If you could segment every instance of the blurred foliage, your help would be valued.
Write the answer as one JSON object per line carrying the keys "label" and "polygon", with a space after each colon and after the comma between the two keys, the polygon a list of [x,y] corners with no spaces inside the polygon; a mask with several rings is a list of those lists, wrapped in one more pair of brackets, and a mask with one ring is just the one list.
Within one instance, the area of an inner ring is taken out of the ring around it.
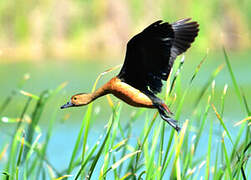
{"label": "blurred foliage", "polygon": [[90,1],[84,0],[16,0],[6,1],[0,1],[0,51],[1,59],[45,59],[49,57],[53,58],[68,59],[78,58],[116,57],[124,55],[126,42],[136,33],[140,32],[144,27],[157,20],[162,19],[169,22],[173,22],[180,18],[191,17],[200,23],[200,33],[193,48],[199,51],[205,52],[207,48],[218,50],[223,45],[227,48],[232,50],[239,51],[250,49],[251,9],[251,3],[247,0],[213,0],[209,1],[189,0],[180,0],[176,1],[166,0],[105,0],[94,0]]}

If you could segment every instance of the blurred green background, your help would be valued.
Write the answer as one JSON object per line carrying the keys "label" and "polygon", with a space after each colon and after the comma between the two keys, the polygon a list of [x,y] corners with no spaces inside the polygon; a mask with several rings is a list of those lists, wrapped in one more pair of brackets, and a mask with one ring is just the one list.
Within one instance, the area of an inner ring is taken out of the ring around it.
{"label": "blurred green background", "polygon": [[[42,128],[46,128],[53,113],[57,113],[57,119],[60,123],[55,126],[50,152],[52,161],[60,168],[69,159],[73,145],[72,141],[77,135],[86,107],[66,109],[62,111],[58,108],[67,101],[73,93],[90,92],[96,77],[102,72],[116,65],[123,63],[127,43],[130,38],[141,31],[148,25],[160,19],[170,22],[183,18],[190,17],[200,24],[200,32],[192,46],[186,54],[185,63],[181,76],[181,87],[186,87],[196,67],[208,52],[206,59],[185,100],[185,104],[182,110],[181,124],[192,115],[195,100],[212,73],[219,65],[225,63],[222,51],[222,46],[226,48],[238,83],[247,97],[249,103],[251,99],[251,73],[250,69],[251,65],[251,5],[250,0],[212,0],[208,1],[192,0],[180,0],[174,1],[165,0],[80,0],[0,0],[0,106],[4,101],[4,99],[16,91],[15,97],[4,111],[0,113],[0,118],[4,117],[15,118],[20,117],[27,98],[20,93],[17,85],[24,76],[29,79],[21,89],[38,96],[45,89],[54,89],[63,82],[69,83],[56,97],[49,101],[40,121]],[[220,98],[224,85],[228,84],[228,89],[224,115],[227,122],[233,123],[246,117],[244,110],[238,102],[227,68],[223,69],[215,79],[216,83],[215,102],[220,104]],[[105,97],[94,102],[95,122],[92,126],[92,142],[96,141],[100,131],[107,122],[111,111]],[[13,132],[13,124],[1,122],[0,127],[1,134],[0,139],[0,147],[7,143]],[[124,104],[121,117],[122,124],[128,118],[128,114],[135,113],[135,108]],[[120,70],[116,70],[102,78],[98,86],[107,81]],[[209,115],[211,119],[216,119],[215,114],[211,111]],[[182,97],[182,91],[177,92],[178,99]],[[174,104],[172,109],[175,113],[178,104]],[[137,121],[140,128],[144,119]],[[28,114],[32,114],[33,108],[28,108]],[[156,112],[149,109],[149,113]]]}
{"label": "blurred green background", "polygon": [[149,24],[157,20],[162,19],[169,22],[173,22],[182,18],[191,17],[200,23],[200,34],[192,48],[199,52],[205,52],[208,47],[211,50],[220,50],[223,44],[226,48],[237,52],[250,50],[251,8],[251,3],[247,0],[224,0],[220,1],[216,0],[207,1],[191,0],[180,0],[176,1],[166,0],[122,0],[118,1],[114,0],[45,0],[11,0],[11,1],[0,1],[0,43],[1,61],[14,60],[20,61],[25,60],[47,60],[48,58],[59,59],[80,59],[83,61],[90,59],[117,59],[117,63],[121,63],[125,50],[125,46],[130,37],[139,32]]}

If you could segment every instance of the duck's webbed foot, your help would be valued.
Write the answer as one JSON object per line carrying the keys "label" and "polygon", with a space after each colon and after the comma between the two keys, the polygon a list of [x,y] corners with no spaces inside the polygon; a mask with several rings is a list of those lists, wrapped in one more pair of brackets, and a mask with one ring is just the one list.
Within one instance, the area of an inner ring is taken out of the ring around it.
{"label": "duck's webbed foot", "polygon": [[165,121],[171,126],[178,132],[179,132],[181,128],[178,126],[178,122],[175,120],[169,117],[166,113],[163,107],[161,106],[159,106],[158,109],[160,115],[163,120]]}

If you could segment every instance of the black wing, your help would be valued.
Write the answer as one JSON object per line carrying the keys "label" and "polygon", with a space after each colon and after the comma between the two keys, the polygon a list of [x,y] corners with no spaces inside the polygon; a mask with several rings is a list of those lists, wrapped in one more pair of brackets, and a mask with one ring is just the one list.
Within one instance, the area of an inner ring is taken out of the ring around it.
{"label": "black wing", "polygon": [[199,30],[197,22],[188,22],[192,19],[183,19],[171,24],[167,22],[158,21],[152,24],[145,29],[140,33],[136,35],[128,42],[126,55],[124,64],[118,76],[121,80],[140,90],[146,90],[150,89],[155,94],[161,91],[162,85],[162,80],[167,80],[171,69],[175,60],[177,56],[186,51],[194,40],[197,35]]}

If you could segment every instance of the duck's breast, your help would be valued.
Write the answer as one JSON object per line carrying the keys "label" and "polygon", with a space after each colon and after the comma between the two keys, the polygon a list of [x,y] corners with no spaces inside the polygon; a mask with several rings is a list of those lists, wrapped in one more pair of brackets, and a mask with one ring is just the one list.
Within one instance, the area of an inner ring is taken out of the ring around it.
{"label": "duck's breast", "polygon": [[143,107],[154,108],[153,104],[150,98],[142,92],[126,83],[122,82],[119,78],[116,77],[109,81],[110,91],[110,93],[117,97],[130,105],[138,107]]}

